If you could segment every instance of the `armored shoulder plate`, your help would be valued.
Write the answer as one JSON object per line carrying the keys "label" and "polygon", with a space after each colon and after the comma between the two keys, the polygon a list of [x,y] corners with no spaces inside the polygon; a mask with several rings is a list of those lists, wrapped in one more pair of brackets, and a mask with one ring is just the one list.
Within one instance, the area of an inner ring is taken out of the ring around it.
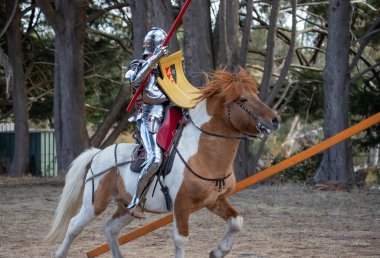
{"label": "armored shoulder plate", "polygon": [[138,70],[138,67],[142,65],[144,62],[144,60],[140,59],[136,59],[132,61],[129,65],[127,69],[128,71],[131,70]]}
{"label": "armored shoulder plate", "polygon": [[145,61],[136,59],[137,60],[134,60],[128,65],[126,75],[125,73],[125,78],[127,82],[130,86],[138,87],[138,85],[132,85],[136,78],[136,76],[141,68]]}

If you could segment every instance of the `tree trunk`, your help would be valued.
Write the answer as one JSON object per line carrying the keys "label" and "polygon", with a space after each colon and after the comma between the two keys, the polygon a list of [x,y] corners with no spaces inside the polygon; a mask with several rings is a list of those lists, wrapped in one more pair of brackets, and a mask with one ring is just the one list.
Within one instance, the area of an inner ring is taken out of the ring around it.
{"label": "tree trunk", "polygon": [[296,0],[291,0],[292,10],[292,29],[288,52],[286,57],[279,77],[270,93],[268,97],[266,97],[265,102],[267,105],[272,107],[274,103],[273,103],[279,94],[280,90],[283,86],[285,83],[287,75],[288,77],[288,72],[290,69],[290,67],[294,54],[296,39],[296,29],[297,23],[296,14],[296,6],[297,8]]}
{"label": "tree trunk", "polygon": [[[163,0],[159,1],[148,1],[147,3],[149,12],[151,19],[151,27],[158,27],[162,29],[167,33],[168,33],[175,20],[173,13],[173,9],[170,0]],[[168,45],[169,51],[171,53],[175,52],[179,50],[179,44],[177,38],[173,35]],[[142,46],[142,41],[141,44]]]}
{"label": "tree trunk", "polygon": [[277,34],[277,23],[278,15],[280,7],[280,0],[274,0],[272,4],[272,8],[270,16],[270,20],[267,38],[266,52],[265,59],[264,68],[264,72],[260,87],[260,98],[265,102],[268,95],[273,68],[274,52],[275,43],[275,39]]}
{"label": "tree trunk", "polygon": [[[268,31],[267,48],[266,53],[264,73],[262,82],[260,88],[260,96],[265,102],[269,106],[273,106],[273,103],[279,92],[282,87],[289,70],[294,53],[296,38],[296,27],[297,23],[296,16],[296,9],[297,5],[296,0],[291,0],[292,10],[292,29],[288,52],[282,69],[279,78],[270,92],[268,92],[272,75],[273,65],[273,55],[275,44],[275,40],[277,32],[277,22],[280,5],[280,1],[275,0],[273,3],[272,8],[270,19],[270,23]],[[259,161],[264,152],[264,149],[267,138],[261,141],[252,163],[253,171],[255,171]]]}
{"label": "tree trunk", "polygon": [[244,24],[244,28],[241,43],[239,58],[239,64],[241,67],[245,67],[247,54],[248,52],[249,40],[251,32],[252,18],[253,4],[253,0],[247,0],[246,3],[246,16]]}
{"label": "tree trunk", "polygon": [[146,18],[148,17],[147,6],[147,0],[131,0],[130,3],[131,11],[132,15],[133,31],[133,55],[135,59],[141,59],[143,51],[142,44],[143,41],[145,36],[149,29],[147,24],[152,23]]}
{"label": "tree trunk", "polygon": [[117,117],[120,112],[127,112],[121,107],[123,107],[125,103],[125,99],[127,98],[130,91],[125,85],[122,85],[117,96],[116,97],[111,107],[105,116],[103,121],[102,122],[98,127],[95,133],[91,138],[91,146],[95,147],[99,147],[102,146],[108,133],[115,121]]}
{"label": "tree trunk", "polygon": [[125,129],[129,122],[128,120],[130,116],[130,115],[125,113],[123,117],[118,124],[109,135],[102,143],[101,148],[105,148],[111,145],[115,142],[118,137]]}
{"label": "tree trunk", "polygon": [[[277,35],[277,23],[278,15],[280,7],[280,0],[273,0],[267,36],[266,54],[265,55],[264,70],[263,77],[260,86],[259,91],[260,89],[259,98],[265,102],[268,96],[269,92],[270,84],[272,76],[274,55],[275,39]],[[252,170],[245,172],[247,173],[251,173],[251,171],[255,172],[259,161],[264,152],[265,142],[266,144],[267,136],[260,143],[257,152],[254,154],[250,153],[246,154],[251,161],[252,163]]]}
{"label": "tree trunk", "polygon": [[[112,144],[113,142],[125,128],[128,122],[128,121],[124,119],[119,122],[110,135],[106,138],[117,117],[120,112],[127,112],[121,107],[123,107],[127,98],[130,93],[130,89],[126,86],[122,85],[110,109],[107,113],[102,122],[98,127],[95,133],[91,138],[91,146],[98,147],[105,147]],[[149,29],[148,27],[148,23],[151,23],[149,19],[147,19],[148,15],[147,5],[146,0],[130,0],[130,5],[132,14],[133,36],[133,57],[136,59],[141,59],[142,57],[143,49],[142,44],[145,36]]]}
{"label": "tree trunk", "polygon": [[[22,15],[18,6],[16,13],[6,33],[8,52],[9,60],[13,68],[13,98],[12,98],[14,118],[15,128],[15,134],[14,151],[12,161],[8,173],[9,176],[22,176],[28,172],[29,158],[29,145],[28,122],[28,116],[27,97],[25,81],[25,75],[23,65],[23,53],[21,43],[21,17]],[[12,13],[12,9],[16,3],[11,0],[6,0],[6,12],[8,15]]]}
{"label": "tree trunk", "polygon": [[185,51],[184,55],[186,75],[188,80],[195,86],[199,87],[205,85],[205,80],[203,72],[211,72],[214,68],[213,58],[212,39],[210,11],[210,1],[193,1],[190,5],[183,18],[184,36],[184,47]]}
{"label": "tree trunk", "polygon": [[[243,140],[240,141],[235,160],[234,161],[234,170],[237,181],[240,181],[248,177],[252,170],[251,168],[252,161],[254,158],[252,154],[251,147],[252,143],[249,141]],[[244,68],[246,64],[246,58],[248,51],[249,40],[251,32],[253,1],[249,0],[246,3],[246,16],[244,24],[244,28],[239,53],[239,65]]]}
{"label": "tree trunk", "polygon": [[217,17],[214,34],[215,62],[216,67],[222,67],[226,65],[237,65],[239,61],[239,48],[235,46],[239,46],[239,1],[234,1],[220,0],[219,11]]}
{"label": "tree trunk", "polygon": [[[329,2],[328,37],[326,61],[326,65],[323,73],[324,83],[324,130],[325,138],[328,138],[349,127],[349,85],[350,87],[349,72],[350,29],[351,5],[349,1],[341,0],[333,0]],[[353,168],[351,140],[346,140],[324,152],[322,161],[314,177],[315,182],[339,181],[349,186],[353,184]]]}
{"label": "tree trunk", "polygon": [[63,19],[64,23],[57,23],[55,43],[55,78],[54,87],[55,91],[54,98],[54,114],[55,132],[57,145],[58,169],[60,173],[65,173],[71,163],[88,145],[88,137],[86,129],[84,102],[85,104],[84,85],[84,66],[83,62],[84,58],[84,44],[86,21],[86,15],[87,1],[60,1],[56,0],[56,15],[58,15]]}

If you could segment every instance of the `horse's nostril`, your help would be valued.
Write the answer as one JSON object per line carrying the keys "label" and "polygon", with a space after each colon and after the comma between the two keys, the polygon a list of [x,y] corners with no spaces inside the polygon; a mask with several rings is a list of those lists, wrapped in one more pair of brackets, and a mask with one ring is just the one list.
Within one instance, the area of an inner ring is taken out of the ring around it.
{"label": "horse's nostril", "polygon": [[271,120],[273,121],[271,121],[273,126],[277,127],[279,123],[278,117],[277,119],[276,117]]}

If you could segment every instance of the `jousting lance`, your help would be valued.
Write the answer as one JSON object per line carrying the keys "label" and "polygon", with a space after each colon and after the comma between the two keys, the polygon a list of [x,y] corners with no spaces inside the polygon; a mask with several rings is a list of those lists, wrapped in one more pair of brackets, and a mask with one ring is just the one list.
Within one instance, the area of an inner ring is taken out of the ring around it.
{"label": "jousting lance", "polygon": [[[162,45],[163,46],[167,46],[167,43],[168,45],[170,39],[177,28],[181,20],[191,1],[192,0],[186,0],[186,1],[181,10],[175,21],[170,30],[167,36]],[[150,73],[148,73],[148,74],[144,80],[142,82],[138,88],[132,99],[129,104],[126,110],[128,113],[131,110],[138,97],[144,88],[148,79],[150,75]]]}

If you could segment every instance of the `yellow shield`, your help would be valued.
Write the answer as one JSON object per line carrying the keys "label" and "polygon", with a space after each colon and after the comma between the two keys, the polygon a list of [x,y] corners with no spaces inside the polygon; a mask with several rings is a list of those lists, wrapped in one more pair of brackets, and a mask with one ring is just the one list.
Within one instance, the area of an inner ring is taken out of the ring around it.
{"label": "yellow shield", "polygon": [[182,51],[179,51],[169,56],[163,58],[159,61],[159,65],[163,78],[158,78],[158,82],[160,86],[164,91],[171,101],[177,106],[189,109],[193,108],[197,103],[196,98],[200,95],[199,90],[188,82],[184,73],[182,63]]}

